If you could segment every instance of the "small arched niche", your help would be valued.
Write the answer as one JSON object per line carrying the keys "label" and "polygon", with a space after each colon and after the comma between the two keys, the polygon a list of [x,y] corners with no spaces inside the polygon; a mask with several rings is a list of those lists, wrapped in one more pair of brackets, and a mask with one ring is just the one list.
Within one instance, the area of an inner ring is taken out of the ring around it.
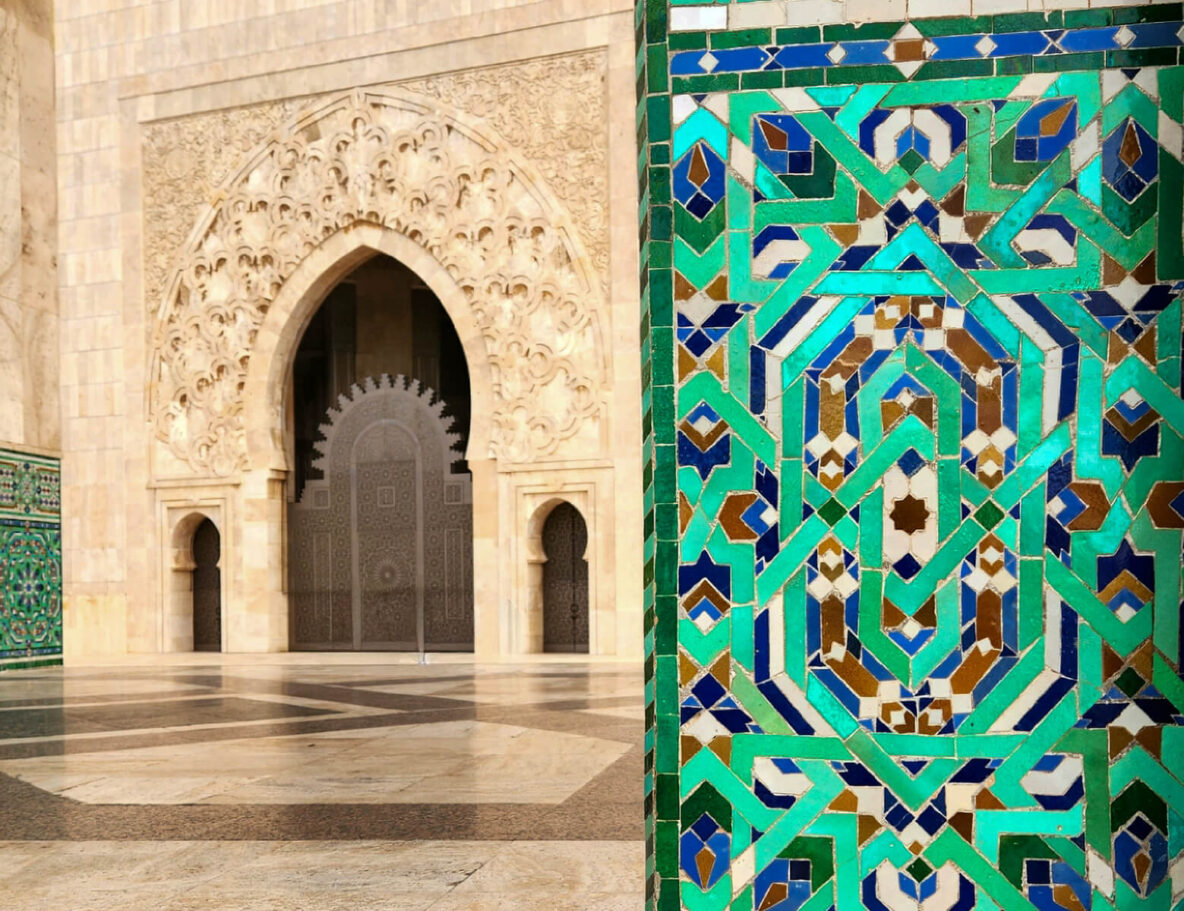
{"label": "small arched niche", "polygon": [[221,532],[214,518],[205,511],[187,512],[173,524],[171,539],[172,557],[169,572],[163,646],[166,652],[221,651],[223,647],[222,548]]}
{"label": "small arched niche", "polygon": [[199,652],[218,652],[222,650],[222,615],[221,592],[221,538],[218,529],[210,519],[206,518],[198,526],[194,533],[192,547],[194,565],[192,582],[193,650]]}
{"label": "small arched niche", "polygon": [[532,650],[547,653],[588,653],[590,640],[589,532],[587,524],[579,509],[565,499],[555,498],[542,505],[536,512],[530,524],[529,537],[532,546],[530,590],[534,616]]}

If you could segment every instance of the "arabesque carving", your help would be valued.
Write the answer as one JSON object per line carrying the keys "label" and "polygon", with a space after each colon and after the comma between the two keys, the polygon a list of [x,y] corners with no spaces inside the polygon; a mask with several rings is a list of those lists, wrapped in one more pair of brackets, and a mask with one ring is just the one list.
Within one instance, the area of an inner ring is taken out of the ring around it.
{"label": "arabesque carving", "polygon": [[432,97],[491,126],[537,168],[549,188],[571,214],[598,275],[607,280],[609,266],[607,124],[606,52],[601,49],[438,75],[399,84],[399,88]]}
{"label": "arabesque carving", "polygon": [[[570,215],[602,285],[606,289],[609,260],[606,55],[604,48],[448,73],[398,83],[399,90],[429,96],[495,132],[537,170],[548,187]],[[153,310],[166,288],[175,259],[202,210],[242,160],[279,127],[320,97],[285,99],[146,123],[143,128],[142,169],[144,182],[145,290]]]}
{"label": "arabesque carving", "polygon": [[156,319],[153,411],[156,436],[196,472],[224,476],[246,467],[243,390],[255,335],[283,283],[306,256],[328,237],[359,223],[380,225],[401,233],[433,256],[449,273],[469,303],[487,348],[493,383],[494,412],[489,457],[520,463],[548,455],[600,415],[603,362],[597,320],[600,303],[599,283],[590,282],[570,229],[526,168],[490,138],[408,95],[354,92],[322,104],[275,135],[254,158],[225,183],[185,245]]}
{"label": "arabesque carving", "polygon": [[217,111],[145,124],[143,137],[142,170],[144,183],[143,208],[145,239],[144,274],[146,298],[155,311],[176,267],[177,256],[196,223],[217,192],[247,157],[267,140],[270,134],[307,107],[311,99],[299,98]]}

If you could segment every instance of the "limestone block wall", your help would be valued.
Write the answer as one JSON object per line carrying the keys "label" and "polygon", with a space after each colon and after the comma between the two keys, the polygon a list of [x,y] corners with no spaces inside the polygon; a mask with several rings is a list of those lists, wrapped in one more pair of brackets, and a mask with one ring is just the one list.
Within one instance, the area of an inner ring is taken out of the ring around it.
{"label": "limestone block wall", "polygon": [[[194,515],[209,515],[219,526],[229,555],[223,601],[241,612],[226,628],[231,648],[283,648],[282,468],[246,477],[235,460],[192,458],[184,434],[197,423],[170,423],[157,407],[175,394],[171,386],[160,396],[162,313],[199,221],[216,206],[224,185],[277,134],[296,135],[296,119],[319,104],[377,86],[457,118],[524,165],[562,217],[605,305],[599,327],[608,352],[597,446],[562,459],[503,458],[475,483],[495,506],[474,521],[488,563],[518,547],[522,559],[491,583],[484,596],[498,611],[529,600],[528,527],[537,505],[560,493],[607,510],[596,552],[606,574],[604,653],[641,655],[638,556],[641,510],[630,492],[640,489],[637,341],[635,134],[631,102],[632,88],[632,12],[625,0],[561,1],[456,0],[426,5],[375,0],[195,3],[110,1],[59,4],[55,18],[63,318],[62,371],[67,654],[167,650],[168,607],[183,587],[186,542],[177,537]],[[493,620],[484,637],[497,652],[528,636],[511,617]],[[266,411],[256,426],[238,426],[222,439],[270,440],[281,414]],[[336,264],[324,255],[314,261],[331,270]]]}
{"label": "limestone block wall", "polygon": [[54,72],[51,3],[46,0],[0,3],[0,442],[55,453],[60,443],[58,392],[58,326],[56,254],[56,166],[53,115]]}
{"label": "limestone block wall", "polygon": [[1170,908],[1184,898],[1184,686],[1181,682],[1181,547],[1184,530],[1184,412],[1181,408],[1182,204],[1184,192],[1184,13],[1179,2],[1145,6],[980,3],[676,3],[638,3],[642,160],[643,316],[647,481],[649,828],[654,865],[647,906],[661,909]]}
{"label": "limestone block wall", "polygon": [[57,303],[55,137],[53,119],[54,68],[51,5],[47,0],[0,3],[0,670],[61,662],[61,574],[58,368],[59,323]]}

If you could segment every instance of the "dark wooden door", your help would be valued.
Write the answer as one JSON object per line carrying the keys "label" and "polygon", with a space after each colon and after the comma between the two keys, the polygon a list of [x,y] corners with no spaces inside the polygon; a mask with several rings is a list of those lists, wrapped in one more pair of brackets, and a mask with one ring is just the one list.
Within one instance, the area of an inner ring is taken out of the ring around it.
{"label": "dark wooden door", "polygon": [[293,649],[316,649],[470,651],[473,647],[472,504],[470,474],[452,471],[460,456],[451,420],[432,392],[414,381],[386,376],[354,388],[353,398],[339,398],[340,410],[329,411],[315,466],[324,478],[310,480],[289,513]]}
{"label": "dark wooden door", "polygon": [[212,521],[206,519],[197,527],[193,542],[193,555],[196,566],[193,572],[193,605],[194,651],[221,651],[222,644],[221,625],[221,600],[220,535]]}
{"label": "dark wooden door", "polygon": [[545,522],[542,534],[543,546],[547,559],[543,567],[544,651],[586,653],[589,649],[589,602],[588,565],[584,555],[588,544],[587,527],[579,511],[569,504],[563,503],[554,508]]}

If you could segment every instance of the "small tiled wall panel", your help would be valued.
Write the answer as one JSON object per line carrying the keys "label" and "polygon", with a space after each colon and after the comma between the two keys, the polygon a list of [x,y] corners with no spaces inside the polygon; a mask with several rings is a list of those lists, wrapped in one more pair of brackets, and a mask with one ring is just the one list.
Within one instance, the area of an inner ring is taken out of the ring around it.
{"label": "small tiled wall panel", "polygon": [[60,664],[62,655],[60,472],[58,459],[0,449],[0,670]]}
{"label": "small tiled wall panel", "polygon": [[1184,683],[1181,679],[1181,548],[1184,525],[1184,402],[1181,398],[1184,25],[1180,4],[782,29],[670,30],[670,6],[654,0],[638,5],[647,483],[650,907],[755,911],[1184,908]]}

